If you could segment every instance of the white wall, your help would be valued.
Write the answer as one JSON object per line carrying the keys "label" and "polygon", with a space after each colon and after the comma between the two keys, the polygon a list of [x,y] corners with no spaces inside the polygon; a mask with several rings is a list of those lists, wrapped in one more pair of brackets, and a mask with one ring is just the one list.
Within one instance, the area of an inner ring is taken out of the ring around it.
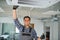
{"label": "white wall", "polygon": [[38,20],[32,20],[32,23],[34,23],[35,29],[39,37],[40,35],[41,37],[42,33],[44,33],[44,26],[42,21]]}
{"label": "white wall", "polygon": [[[37,33],[38,36],[42,36],[40,35],[44,32],[43,23],[42,21],[38,20],[32,18],[31,23],[34,23],[35,29]],[[11,18],[5,17],[0,17],[0,23],[14,23],[12,18],[10,17]],[[23,24],[23,19],[22,18],[20,19],[19,17],[19,22],[20,20],[21,24]]]}

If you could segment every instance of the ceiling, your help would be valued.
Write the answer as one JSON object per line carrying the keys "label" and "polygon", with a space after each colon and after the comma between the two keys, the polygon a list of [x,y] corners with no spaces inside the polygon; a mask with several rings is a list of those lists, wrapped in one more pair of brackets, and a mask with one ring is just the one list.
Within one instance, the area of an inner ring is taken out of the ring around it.
{"label": "ceiling", "polygon": [[[45,18],[49,18],[53,15],[60,14],[60,1],[56,3],[55,4],[45,8],[40,8],[28,7],[20,6],[17,10],[18,17],[24,17],[26,15],[30,16],[32,18],[40,19]],[[0,17],[12,17],[12,10],[13,6],[12,5],[8,5],[6,2],[6,0],[0,0]],[[51,1],[52,1],[53,0],[51,0]],[[56,0],[56,1],[57,1],[58,0]]]}

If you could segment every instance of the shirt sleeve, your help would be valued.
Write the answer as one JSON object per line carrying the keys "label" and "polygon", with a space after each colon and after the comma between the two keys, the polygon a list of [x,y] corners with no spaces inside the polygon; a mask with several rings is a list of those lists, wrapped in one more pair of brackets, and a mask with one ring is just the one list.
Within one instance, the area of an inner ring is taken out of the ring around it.
{"label": "shirt sleeve", "polygon": [[14,19],[15,26],[19,29],[19,30],[23,28],[23,26],[18,20],[18,18]]}
{"label": "shirt sleeve", "polygon": [[34,40],[37,40],[37,34],[35,30],[33,28],[32,33],[32,37],[36,39]]}

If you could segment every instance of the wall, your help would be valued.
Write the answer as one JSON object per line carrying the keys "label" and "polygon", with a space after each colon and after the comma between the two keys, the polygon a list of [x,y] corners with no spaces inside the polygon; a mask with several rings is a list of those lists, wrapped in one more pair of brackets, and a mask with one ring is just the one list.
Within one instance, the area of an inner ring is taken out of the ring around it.
{"label": "wall", "polygon": [[35,29],[39,37],[40,35],[41,37],[42,33],[44,33],[44,26],[42,21],[38,20],[34,20],[30,23],[34,23]]}

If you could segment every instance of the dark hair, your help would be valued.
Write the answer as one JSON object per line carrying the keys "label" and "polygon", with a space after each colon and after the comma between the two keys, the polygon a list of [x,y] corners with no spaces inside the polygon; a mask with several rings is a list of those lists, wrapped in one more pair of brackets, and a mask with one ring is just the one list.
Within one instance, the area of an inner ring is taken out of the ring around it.
{"label": "dark hair", "polygon": [[30,21],[32,19],[28,16],[26,16],[22,19],[29,18]]}

